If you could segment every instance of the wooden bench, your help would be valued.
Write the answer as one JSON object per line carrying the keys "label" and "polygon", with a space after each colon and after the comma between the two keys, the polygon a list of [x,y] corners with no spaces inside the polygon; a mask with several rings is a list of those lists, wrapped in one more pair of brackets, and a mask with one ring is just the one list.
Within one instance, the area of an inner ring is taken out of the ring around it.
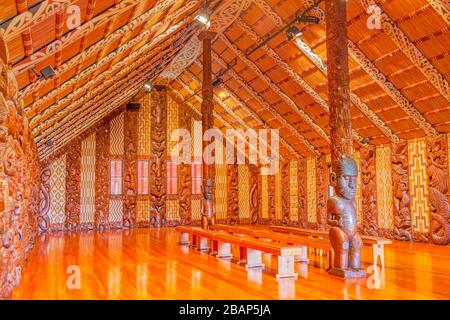
{"label": "wooden bench", "polygon": [[256,239],[243,235],[234,235],[223,232],[214,234],[213,241],[217,241],[218,245],[218,253],[217,257],[232,257],[231,245],[237,245],[239,248],[239,262],[242,263],[246,262],[246,268],[264,267],[262,260],[262,252],[269,253],[278,256],[278,268],[277,279],[282,278],[294,277],[297,278],[294,268],[294,257],[302,254],[303,249],[301,247],[282,244]]}
{"label": "wooden bench", "polygon": [[[379,258],[382,267],[384,268],[385,264],[384,257],[384,245],[392,244],[391,240],[379,237],[360,235],[364,245],[368,245],[372,246],[373,263],[376,267]],[[269,230],[276,232],[284,233],[288,233],[303,236],[307,236],[326,239],[329,241],[329,236],[328,232],[315,230],[305,229],[292,227],[278,226],[269,226]]]}

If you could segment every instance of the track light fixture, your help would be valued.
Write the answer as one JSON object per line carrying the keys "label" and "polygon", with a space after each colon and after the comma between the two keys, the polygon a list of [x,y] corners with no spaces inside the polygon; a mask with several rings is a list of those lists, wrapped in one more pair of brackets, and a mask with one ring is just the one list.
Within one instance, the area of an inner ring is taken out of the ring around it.
{"label": "track light fixture", "polygon": [[297,20],[298,23],[303,23],[318,24],[320,23],[320,19],[318,17],[312,16],[300,16]]}
{"label": "track light fixture", "polygon": [[287,39],[289,40],[289,41],[299,37],[302,35],[301,29],[300,31],[296,26],[292,25],[293,26],[290,26],[286,32]]}
{"label": "track light fixture", "polygon": [[209,28],[211,23],[210,20],[210,15],[206,9],[207,8],[202,8],[199,12],[195,19],[196,20],[202,24],[206,26],[206,28]]}
{"label": "track light fixture", "polygon": [[153,87],[151,83],[149,82],[145,82],[143,86],[144,90],[146,93],[150,93],[152,91]]}

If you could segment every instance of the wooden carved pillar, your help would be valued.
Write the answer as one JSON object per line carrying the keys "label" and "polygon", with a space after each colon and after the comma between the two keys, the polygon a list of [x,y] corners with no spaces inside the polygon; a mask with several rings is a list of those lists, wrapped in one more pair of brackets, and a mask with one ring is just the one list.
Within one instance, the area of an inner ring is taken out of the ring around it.
{"label": "wooden carved pillar", "polygon": [[124,187],[123,191],[125,199],[124,200],[123,225],[124,227],[129,228],[134,227],[136,222],[137,208],[137,152],[138,130],[138,111],[132,110],[128,110],[125,112],[124,133]]}
{"label": "wooden carved pillar", "polygon": [[369,146],[361,149],[361,167],[362,201],[363,223],[363,233],[367,235],[378,236],[377,210],[377,205],[376,174],[375,151],[375,147]]}
{"label": "wooden carved pillar", "polygon": [[306,228],[308,224],[307,191],[307,163],[306,159],[302,159],[298,161],[298,216],[299,226]]}
{"label": "wooden carved pillar", "polygon": [[51,171],[50,164],[48,163],[42,167],[40,178],[41,182],[40,189],[40,195],[39,208],[40,210],[38,220],[38,235],[45,233],[49,230],[50,226],[50,222],[48,214],[50,210],[50,183]]}
{"label": "wooden carved pillar", "polygon": [[[213,99],[212,72],[212,41],[216,35],[214,32],[206,31],[202,31],[199,36],[199,38],[203,43],[203,68],[202,91],[202,103],[201,107],[202,119],[202,130],[203,134],[208,130],[213,128],[214,124],[213,115],[214,108]],[[213,195],[214,193],[215,167],[214,164],[207,164],[203,161],[202,169],[203,185],[204,191],[206,181],[209,180],[213,182]],[[210,142],[204,140],[202,150],[205,150]]]}
{"label": "wooden carved pillar", "polygon": [[317,225],[319,230],[323,230],[327,229],[327,212],[328,190],[329,180],[327,160],[325,155],[321,155],[317,160],[316,173],[316,186],[317,216]]}
{"label": "wooden carved pillar", "polygon": [[405,241],[412,241],[412,230],[410,204],[409,186],[408,165],[408,143],[405,141],[394,145],[393,145],[391,157],[392,169],[393,193],[394,210],[393,214],[394,220],[394,235],[395,239]]}
{"label": "wooden carved pillar", "polygon": [[284,225],[288,225],[290,221],[290,164],[288,160],[284,160],[281,164],[281,186],[282,208],[282,219],[281,223]]}
{"label": "wooden carved pillar", "polygon": [[98,229],[103,229],[108,226],[109,204],[110,198],[109,200],[110,190],[109,167],[110,133],[109,122],[99,128],[96,133],[96,153],[95,166],[96,164],[95,172],[96,176],[95,183],[96,183],[95,190],[95,196],[96,200],[95,203],[96,207],[95,212],[95,227]]}
{"label": "wooden carved pillar", "polygon": [[350,98],[349,91],[349,70],[348,63],[347,30],[346,25],[347,21],[346,6],[346,0],[329,0],[325,2],[326,12],[326,24],[328,68],[328,91],[330,106],[331,149],[332,155],[332,161],[340,159],[342,155],[352,156],[353,150],[351,118],[349,103]]}
{"label": "wooden carved pillar", "polygon": [[78,143],[72,147],[67,154],[67,162],[66,166],[67,170],[66,177],[66,202],[65,206],[66,216],[65,226],[67,230],[74,231],[78,229],[80,222],[80,211],[81,177],[81,143]]}
{"label": "wooden carved pillar", "polygon": [[150,173],[150,187],[151,203],[150,224],[154,227],[159,227],[165,225],[166,221],[166,204],[167,187],[166,183],[167,173],[166,163],[167,155],[167,88],[163,86],[156,86],[151,93],[151,150]]}
{"label": "wooden carved pillar", "polygon": [[[179,186],[179,205],[180,225],[188,225],[192,223],[191,200],[192,187],[191,166],[188,164],[179,164],[179,176],[178,180]],[[186,130],[191,131],[191,126],[192,112],[184,105],[180,105],[179,112],[180,128]]]}
{"label": "wooden carved pillar", "polygon": [[443,136],[438,138],[429,138],[427,141],[428,154],[427,169],[429,192],[430,220],[430,235],[432,243],[439,245],[448,245],[450,242],[450,209],[449,204],[450,194],[448,186],[448,174],[449,170],[447,136]]}
{"label": "wooden carved pillar", "polygon": [[228,187],[227,194],[228,199],[227,210],[227,224],[233,225],[239,223],[239,216],[238,193],[238,164],[227,164],[227,183]]}
{"label": "wooden carved pillar", "polygon": [[261,196],[259,180],[259,166],[251,164],[249,166],[249,177],[250,195],[249,199],[250,199],[250,220],[252,224],[259,224],[260,218],[260,196]]}

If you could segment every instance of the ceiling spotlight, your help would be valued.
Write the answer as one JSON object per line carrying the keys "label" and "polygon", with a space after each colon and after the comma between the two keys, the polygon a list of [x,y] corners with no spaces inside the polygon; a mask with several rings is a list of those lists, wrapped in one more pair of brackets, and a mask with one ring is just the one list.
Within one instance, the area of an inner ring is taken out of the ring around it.
{"label": "ceiling spotlight", "polygon": [[305,23],[318,24],[320,23],[320,19],[318,17],[312,16],[302,16],[298,18],[297,22],[300,23]]}
{"label": "ceiling spotlight", "polygon": [[302,34],[302,32],[295,26],[290,26],[287,31],[286,34],[288,40],[292,40],[301,36]]}
{"label": "ceiling spotlight", "polygon": [[145,92],[148,93],[150,93],[151,92],[153,87],[151,83],[149,82],[145,82],[143,87]]}
{"label": "ceiling spotlight", "polygon": [[195,19],[204,25],[208,28],[210,27],[210,14],[205,10],[207,9],[201,9],[198,14],[195,18]]}
{"label": "ceiling spotlight", "polygon": [[212,84],[212,87],[216,89],[217,88],[221,87],[223,84],[223,82],[221,78],[220,77],[216,79],[215,79]]}

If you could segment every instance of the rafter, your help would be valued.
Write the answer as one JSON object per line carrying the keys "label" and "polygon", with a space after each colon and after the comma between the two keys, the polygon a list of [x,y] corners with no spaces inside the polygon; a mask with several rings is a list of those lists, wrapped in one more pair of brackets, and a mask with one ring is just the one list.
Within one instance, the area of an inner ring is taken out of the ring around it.
{"label": "rafter", "polygon": [[[57,123],[55,122],[53,126],[49,127],[39,134],[36,138],[38,146],[39,146],[46,140],[61,133],[57,129],[62,126],[64,130],[69,130],[71,125],[70,119],[78,120],[83,117],[75,117],[80,113],[87,114],[99,108],[98,106],[102,101],[104,96],[108,93],[113,96],[118,93],[120,93],[128,87],[126,86],[119,86],[126,80],[131,79],[140,83],[148,79],[148,75],[153,73],[157,70],[151,65],[156,61],[163,60],[166,65],[170,60],[164,60],[163,57],[168,57],[169,49],[164,50],[163,47],[167,46],[167,41],[157,47],[132,65],[125,68],[120,72],[108,79],[102,84],[103,94],[97,95],[91,100],[83,105],[79,108],[70,112],[69,116],[64,117],[64,120]],[[159,54],[152,55],[153,51],[157,52]],[[131,70],[131,74],[127,73]],[[108,86],[112,83],[112,87]],[[104,89],[108,87],[108,91]]]}
{"label": "rafter", "polygon": [[[409,39],[408,37],[380,7],[381,13],[380,17],[382,26],[381,30],[390,37],[393,42],[410,60],[424,75],[436,89],[439,92],[450,102],[450,89],[448,81],[445,78],[422,53]],[[377,5],[374,0],[359,0],[364,9],[367,10],[369,6]]]}
{"label": "rafter", "polygon": [[[179,28],[170,28],[156,37],[150,42],[135,51],[130,55],[121,60],[104,72],[96,76],[96,78],[86,83],[82,86],[78,88],[67,96],[51,106],[40,112],[38,116],[32,118],[30,123],[33,129],[39,124],[42,127],[46,119],[56,112],[59,112],[63,106],[69,102],[73,105],[80,101],[84,102],[91,97],[93,97],[95,93],[94,91],[89,91],[89,89],[99,83],[103,82],[105,77],[105,73],[112,74],[120,70],[125,66],[129,69],[133,66],[133,67],[144,61],[147,56],[147,51],[151,49],[156,44],[160,42],[169,35],[175,32]],[[99,66],[94,66],[85,70],[87,72],[79,73],[84,77],[88,74],[92,73]],[[83,91],[88,93],[75,101],[72,101],[72,98],[82,95]],[[113,52],[112,55],[117,58],[118,52]],[[64,108],[66,109],[70,109],[70,105]],[[71,88],[65,85],[61,86],[62,87]],[[133,61],[137,58],[139,58],[137,62]],[[103,65],[107,62],[103,62],[99,65]],[[182,28],[181,31],[177,31],[178,33],[183,32]],[[123,52],[119,47],[118,51]],[[78,79],[78,75],[74,77]],[[63,92],[58,90],[55,92]]]}
{"label": "rafter", "polygon": [[[257,113],[252,110],[249,106],[233,93],[231,89],[224,83],[225,88],[226,86],[226,91],[227,95],[237,102],[252,118],[254,120],[258,123],[258,125],[263,127],[266,129],[271,129],[271,127],[266,124],[260,117]],[[280,139],[281,141],[288,150],[298,158],[304,158],[283,138],[280,134]],[[197,60],[196,59],[195,63],[198,67],[202,67],[201,63]]]}
{"label": "rafter", "polygon": [[[175,81],[179,83],[183,88],[185,90],[189,93],[190,96],[192,96],[200,103],[202,102],[202,98],[196,93],[183,81],[182,81],[179,76]],[[213,111],[213,115],[215,119],[216,117],[221,122],[228,128],[226,129],[236,129],[233,125],[226,121],[220,114],[215,111]],[[258,148],[253,145],[249,144],[249,149],[256,153],[261,157],[263,157],[262,160],[266,163],[270,160],[262,154],[260,150],[258,150]],[[238,138],[243,140],[244,141],[246,140],[245,139],[241,133],[237,131],[236,134]],[[250,129],[246,124],[242,125],[246,130]],[[221,99],[215,99],[216,103]],[[230,114],[234,118],[235,118],[231,113]],[[280,157],[281,159],[281,154]]]}
{"label": "rafter", "polygon": [[[352,57],[366,72],[399,106],[422,130],[429,135],[439,135],[439,133],[422,115],[417,109],[383,74],[349,38],[348,43],[349,52]],[[324,73],[327,67],[321,59],[305,42],[297,38],[295,42],[305,55]],[[257,4],[261,6],[266,15],[270,16],[272,20],[276,23],[278,27],[282,27],[284,23],[281,17],[269,6],[263,6],[262,3],[266,3],[265,0],[256,0]],[[320,17],[324,18],[324,13],[321,8],[317,8]],[[356,101],[361,100],[357,96],[352,96],[352,100]],[[311,5],[309,1],[304,1],[309,5]]]}
{"label": "rafter", "polygon": [[[229,75],[238,82],[240,86],[246,90],[256,101],[274,116],[276,120],[277,120],[295,137],[305,145],[308,150],[314,154],[319,155],[320,153],[299,131],[286,120],[283,116],[279,114],[277,110],[268,103],[252,88],[231,68],[228,72]],[[222,65],[222,67],[227,67],[226,63],[213,51],[213,57],[216,62]]]}
{"label": "rafter", "polygon": [[[237,115],[221,98],[214,94],[214,101],[219,105],[237,122],[243,127],[247,129],[251,129],[246,122]],[[259,125],[264,127],[267,129],[271,129],[266,125],[265,125],[259,117],[251,111],[249,109],[246,105],[233,95],[233,99],[240,104],[243,109],[250,113],[253,119],[257,121]],[[292,154],[298,158],[302,158],[301,157],[298,152],[297,152],[280,136],[280,140]],[[201,82],[193,73],[186,69],[185,72],[189,77],[197,82],[199,85]],[[199,61],[195,61],[196,64],[200,65]],[[268,147],[266,143],[263,143]]]}
{"label": "rafter", "polygon": [[[298,84],[316,100],[316,102],[322,105],[326,103],[326,108],[328,113],[328,104],[321,98],[319,94],[304,81],[296,71],[286,63],[283,60],[272,48],[267,45],[263,46],[265,53],[272,57],[284,71],[288,73],[293,80]],[[375,126],[393,142],[396,143],[400,140],[384,122],[355,94],[351,94],[350,98],[353,103],[369,120],[373,122]],[[297,38],[297,43],[301,42],[302,46],[299,46],[303,53],[314,62],[321,72],[326,76],[328,70],[326,65],[304,42]],[[255,31],[241,19],[236,20],[240,26],[259,46],[263,41]],[[278,20],[277,26],[282,28],[285,24]]]}
{"label": "rafter", "polygon": [[[140,25],[146,23],[140,34],[125,44],[121,46],[115,51],[120,53],[124,52],[141,41],[147,38],[162,25],[162,22],[157,23],[148,30],[146,27],[153,16],[166,9],[173,4],[177,0],[171,0],[164,2],[160,2],[151,9],[145,12],[128,23],[99,41],[58,67],[55,71],[56,76],[60,75],[78,65],[83,64],[87,57],[108,47],[108,44],[115,42],[134,30]],[[23,98],[28,95],[34,90],[38,90],[47,85],[51,80],[40,79],[35,83],[27,86],[19,92],[19,97]],[[178,10],[174,13],[167,16],[168,19],[176,19],[182,14],[192,9],[200,2],[197,0],[193,0]],[[100,67],[115,59],[116,55],[112,53],[95,64]],[[60,92],[73,84],[75,80],[80,78],[80,74],[64,83],[64,88],[58,87],[51,92],[57,90]],[[33,108],[38,108],[40,104],[46,103],[41,99],[33,103]],[[22,70],[20,64],[14,68],[16,74]],[[73,42],[72,37],[65,41],[69,41],[68,45]],[[82,73],[83,77],[86,76],[86,69]],[[94,68],[88,68],[90,72]],[[107,23],[110,25],[111,20]],[[43,97],[50,97],[48,95]]]}
{"label": "rafter", "polygon": [[444,20],[446,23],[450,25],[450,5],[448,1],[449,0],[427,0],[428,2]]}

